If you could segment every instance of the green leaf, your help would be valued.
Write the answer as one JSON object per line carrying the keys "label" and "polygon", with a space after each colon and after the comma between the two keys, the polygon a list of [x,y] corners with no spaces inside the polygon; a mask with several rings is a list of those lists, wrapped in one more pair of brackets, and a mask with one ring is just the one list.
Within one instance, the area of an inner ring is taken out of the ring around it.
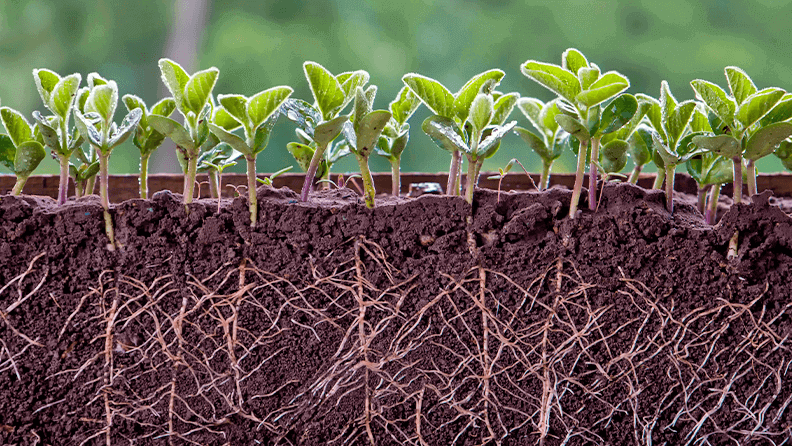
{"label": "green leaf", "polygon": [[700,183],[704,185],[717,184],[715,185],[730,183],[733,179],[733,163],[729,160],[711,153],[709,153],[702,156],[702,160],[701,179]]}
{"label": "green leaf", "polygon": [[586,90],[580,92],[575,98],[577,102],[584,105],[588,108],[601,103],[617,95],[628,88],[630,84],[627,78],[616,72],[611,71],[604,74]]}
{"label": "green leaf", "polygon": [[541,158],[546,161],[552,161],[552,155],[548,149],[543,139],[527,129],[520,127],[515,127],[514,132],[523,139],[524,142]]}
{"label": "green leaf", "polygon": [[220,141],[229,145],[234,149],[242,153],[247,156],[254,154],[251,149],[241,137],[233,133],[229,132],[218,126],[210,123],[209,127],[211,131]]}
{"label": "green leaf", "polygon": [[468,152],[469,149],[462,136],[462,131],[452,118],[436,115],[428,118],[422,123],[422,129],[433,141],[440,148],[450,152],[461,151]]}
{"label": "green leaf", "polygon": [[122,121],[121,125],[114,131],[110,137],[107,148],[112,149],[123,143],[135,130],[142,118],[143,114],[141,109],[136,109],[129,112]]}
{"label": "green leaf", "polygon": [[767,126],[759,130],[748,140],[744,154],[744,158],[751,160],[758,160],[774,152],[777,146],[792,135],[792,123],[788,122],[779,122]]}
{"label": "green leaf", "polygon": [[37,89],[44,104],[49,108],[50,98],[53,90],[60,80],[61,79],[59,75],[52,71],[47,69],[33,69],[33,76]]}
{"label": "green leaf", "polygon": [[592,84],[598,80],[600,76],[600,72],[599,68],[595,67],[585,67],[580,69],[577,73],[582,89],[586,90],[590,88]]}
{"label": "green leaf", "polygon": [[683,134],[691,119],[696,107],[695,101],[689,100],[678,104],[671,114],[666,116],[666,118],[663,123],[663,128],[666,133],[668,146],[673,147]]}
{"label": "green leaf", "polygon": [[257,154],[264,150],[267,146],[270,138],[271,133],[281,113],[276,109],[276,112],[270,115],[269,118],[257,127],[255,131],[252,150],[254,154]]}
{"label": "green leaf", "polygon": [[150,115],[149,118],[149,124],[153,129],[169,138],[178,146],[192,153],[197,148],[189,133],[181,124],[170,118],[162,116]]}
{"label": "green leaf", "polygon": [[706,115],[706,110],[702,111],[698,105],[694,112],[690,122],[690,127],[693,132],[713,132],[707,116]]}
{"label": "green leaf", "polygon": [[373,101],[369,101],[365,91],[360,87],[358,87],[355,94],[355,100],[351,119],[353,123],[353,127],[357,132],[358,125],[359,123],[365,115],[372,111],[373,105]]}
{"label": "green leaf", "polygon": [[90,93],[86,103],[86,112],[96,112],[101,116],[106,125],[112,122],[116,107],[117,107],[118,95],[117,85],[113,80],[105,84],[95,86]]}
{"label": "green leaf", "polygon": [[730,135],[719,135],[715,136],[697,136],[693,138],[692,143],[703,149],[717,154],[730,159],[734,158],[740,155],[742,151],[739,141]]}
{"label": "green leaf", "polygon": [[574,74],[578,75],[580,68],[588,68],[589,64],[585,56],[578,50],[573,48],[569,48],[562,53],[562,68],[567,70]]}
{"label": "green leaf", "polygon": [[662,139],[665,139],[665,133],[662,126],[662,113],[659,101],[649,96],[640,93],[635,95],[639,101],[648,104],[646,115],[652,127],[656,131],[660,134]]}
{"label": "green leaf", "polygon": [[656,154],[660,157],[665,165],[675,166],[680,163],[680,157],[676,153],[672,152],[666,144],[661,140],[659,136],[656,132],[652,132],[653,149]]}
{"label": "green leaf", "polygon": [[101,149],[103,143],[102,136],[91,121],[79,111],[75,111],[74,115],[75,117],[75,125],[81,135],[85,136],[89,143],[98,149]]}
{"label": "green leaf", "polygon": [[219,69],[212,67],[211,68],[197,72],[191,76],[184,88],[184,99],[188,110],[193,111],[196,115],[200,114],[206,104],[217,81],[219,74]]}
{"label": "green leaf", "polygon": [[478,156],[483,156],[484,158],[488,158],[494,155],[499,146],[501,139],[515,128],[517,121],[511,121],[511,122],[502,126],[491,127],[487,129],[490,133],[485,132],[485,137],[478,146],[476,154]]}
{"label": "green leaf", "polygon": [[314,132],[314,128],[322,121],[321,113],[315,108],[306,102],[302,100],[290,98],[283,102],[282,109],[288,119],[296,123],[301,130],[305,131],[306,134],[312,137]]}
{"label": "green leaf", "polygon": [[499,85],[501,80],[505,74],[502,70],[496,69],[492,69],[474,76],[454,95],[454,107],[456,115],[461,122],[465,122],[468,118],[472,105],[475,99],[480,93],[489,94]]}
{"label": "green leaf", "polygon": [[736,112],[735,117],[743,126],[746,129],[758,121],[772,110],[776,104],[780,101],[785,94],[784,90],[777,88],[767,88],[747,97],[739,107]]}
{"label": "green leaf", "polygon": [[361,120],[356,131],[357,137],[357,142],[356,153],[366,157],[370,155],[385,126],[392,116],[390,112],[382,110],[376,110],[364,116]]}
{"label": "green leaf", "polygon": [[[247,106],[248,98],[242,95],[224,95],[222,94],[217,96],[218,101],[226,113],[232,117],[237,123],[235,128],[242,124],[243,124],[248,128],[252,128],[247,113]],[[224,128],[226,127],[221,124],[217,124]],[[226,119],[224,115],[222,119]]]}
{"label": "green leaf", "polygon": [[173,98],[164,98],[151,107],[150,114],[168,117],[173,113],[176,107],[176,104]]}
{"label": "green leaf", "polygon": [[480,133],[490,122],[494,113],[494,105],[492,96],[488,94],[478,94],[472,102],[470,108],[470,113],[468,119],[468,121],[472,123],[475,129]]}
{"label": "green leaf", "polygon": [[33,132],[31,126],[21,113],[8,107],[0,107],[0,118],[15,146],[18,146],[25,142],[33,140]]}
{"label": "green leaf", "polygon": [[344,103],[346,98],[345,92],[338,81],[327,69],[315,62],[305,62],[303,66],[305,75],[311,89],[312,93],[324,120],[329,120],[333,118],[335,111],[339,109]]}
{"label": "green leaf", "polygon": [[623,94],[613,100],[605,108],[602,113],[598,133],[601,134],[608,134],[616,131],[620,129],[626,124],[632,120],[636,113],[638,108],[638,103],[635,97],[629,94]]}
{"label": "green leaf", "polygon": [[57,131],[51,126],[49,121],[41,115],[39,111],[34,111],[33,116],[37,123],[37,128],[46,146],[50,148],[53,151],[60,153],[61,149],[61,143]]}
{"label": "green leaf", "polygon": [[[543,106],[540,112],[539,117],[540,124],[543,126],[543,130],[548,140],[552,139],[557,132],[559,126],[554,117],[562,113],[558,106],[559,99],[555,99],[548,102]],[[542,128],[538,128],[538,130],[542,130]]]}
{"label": "green leaf", "polygon": [[247,104],[247,113],[252,124],[252,128],[257,128],[274,114],[285,100],[292,94],[293,89],[287,86],[278,86],[266,90],[259,93],[250,98]]}
{"label": "green leaf", "polygon": [[166,136],[159,132],[152,129],[150,133],[143,143],[139,147],[142,154],[149,154],[161,146]]}
{"label": "green leaf", "polygon": [[96,72],[91,72],[87,77],[87,81],[89,89],[93,89],[95,86],[104,85],[108,84],[108,80],[102,77]]}
{"label": "green leaf", "polygon": [[140,98],[134,95],[127,94],[122,97],[122,101],[127,109],[127,111],[131,111],[135,109],[140,109],[143,113],[140,124],[142,128],[147,128],[147,117],[148,111],[145,102]]}
{"label": "green leaf", "polygon": [[339,106],[335,112],[337,113],[353,99],[356,89],[365,86],[369,81],[369,73],[363,70],[357,70],[359,71],[340,73],[336,78],[340,85],[344,93],[345,98],[341,106]]}
{"label": "green leaf", "polygon": [[686,161],[692,157],[707,152],[706,149],[701,148],[693,143],[693,139],[699,136],[709,136],[702,132],[696,133],[689,133],[682,137],[676,147],[675,153],[680,156],[680,164]]}
{"label": "green leaf", "polygon": [[491,122],[494,125],[502,125],[511,114],[519,98],[519,93],[509,93],[498,98],[494,105],[494,113]]}
{"label": "green leaf", "polygon": [[315,149],[307,145],[295,142],[291,142],[287,144],[287,149],[292,155],[295,159],[298,164],[303,171],[308,171]]}
{"label": "green leaf", "polygon": [[225,107],[216,107],[212,121],[214,124],[228,131],[232,131],[240,127],[242,124],[225,109]]}
{"label": "green leaf", "polygon": [[435,114],[441,116],[451,118],[455,116],[455,98],[447,88],[435,80],[418,74],[411,73],[403,76],[402,80],[407,87]]}
{"label": "green leaf", "polygon": [[674,97],[667,82],[664,79],[661,83],[661,92],[659,102],[661,114],[661,120],[664,124],[667,121],[672,112],[676,109],[677,105],[677,101]]}
{"label": "green leaf", "polygon": [[778,122],[787,121],[792,118],[792,94],[787,93],[760,121],[760,126],[764,127],[770,124]]}
{"label": "green leaf", "polygon": [[390,110],[394,118],[400,125],[404,125],[414,113],[421,104],[421,100],[407,87],[403,86],[394,100],[389,105]]}
{"label": "green leaf", "polygon": [[571,102],[575,100],[576,96],[581,92],[581,86],[576,75],[565,69],[556,65],[543,63],[532,60],[528,60],[520,67],[523,74],[549,90]]}
{"label": "green leaf", "polygon": [[628,150],[633,160],[636,165],[642,166],[651,161],[652,157],[653,143],[650,129],[640,125],[629,138],[628,143]]}
{"label": "green leaf", "polygon": [[691,85],[695,92],[698,99],[702,100],[724,123],[731,126],[734,119],[734,114],[736,109],[736,105],[733,99],[727,95],[725,91],[715,84],[702,80],[692,80]]}
{"label": "green leaf", "polygon": [[4,134],[0,134],[0,164],[4,165],[10,172],[15,172],[15,168],[14,163],[16,151],[16,147],[13,142],[9,136]]}
{"label": "green leaf", "polygon": [[75,102],[76,108],[85,114],[85,107],[87,99],[90,94],[90,89],[87,87],[83,87],[78,90]]}
{"label": "green leaf", "polygon": [[725,68],[725,73],[732,95],[737,102],[737,104],[742,104],[750,96],[757,92],[757,88],[747,74],[741,69],[737,67],[730,66]]}
{"label": "green leaf", "polygon": [[72,107],[81,81],[81,75],[77,73],[61,78],[53,89],[50,98],[49,105],[49,109],[54,113],[65,119]]}
{"label": "green leaf", "polygon": [[629,144],[622,140],[614,140],[604,145],[600,149],[601,159],[601,163],[604,170],[609,173],[618,172],[622,170],[626,165],[627,159],[627,152],[629,148]]}
{"label": "green leaf", "polygon": [[[545,126],[543,121],[540,117],[540,114],[545,106],[543,102],[537,99],[525,97],[518,99],[516,106],[531,123],[535,129],[541,132],[545,132]],[[554,119],[553,122],[555,124]]]}
{"label": "green leaf", "polygon": [[340,134],[343,124],[348,121],[348,116],[343,115],[322,123],[316,127],[313,137],[317,144],[321,146],[325,146],[335,139]]}
{"label": "green leaf", "polygon": [[190,77],[182,67],[178,63],[166,58],[162,58],[158,63],[160,68],[162,80],[175,100],[177,108],[179,108],[182,113],[186,115],[187,110],[184,96],[185,88],[190,79]]}
{"label": "green leaf", "polygon": [[33,140],[24,142],[17,147],[14,160],[14,172],[18,175],[28,176],[37,168],[39,164],[46,156],[46,152],[44,148],[39,142]]}
{"label": "green leaf", "polygon": [[555,119],[559,126],[568,133],[576,138],[580,141],[586,142],[590,140],[591,136],[586,126],[576,119],[566,114],[557,114]]}
{"label": "green leaf", "polygon": [[405,129],[405,131],[396,138],[393,141],[391,146],[390,155],[398,160],[400,158],[409,140],[409,129]]}

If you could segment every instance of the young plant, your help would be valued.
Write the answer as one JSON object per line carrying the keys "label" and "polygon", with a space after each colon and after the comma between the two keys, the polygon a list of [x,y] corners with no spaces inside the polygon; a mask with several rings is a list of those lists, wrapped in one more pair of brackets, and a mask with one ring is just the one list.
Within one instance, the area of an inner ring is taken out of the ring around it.
{"label": "young plant", "polygon": [[[287,149],[303,172],[307,172],[309,168],[317,147],[317,143],[301,129],[297,128],[295,132],[300,142],[291,142],[287,144]],[[345,139],[329,143],[325,156],[320,162],[316,172],[315,178],[319,178],[313,183],[317,184],[329,181],[330,170],[337,161],[351,154],[349,147]]]}
{"label": "young plant", "polygon": [[[255,227],[258,211],[256,189],[256,157],[267,147],[271,132],[280,114],[280,107],[289,97],[293,91],[289,86],[277,86],[261,92],[249,98],[242,95],[219,95],[218,100],[226,113],[242,127],[244,134],[244,139],[228,130],[224,126],[213,123],[209,124],[210,131],[221,141],[228,144],[234,149],[242,153],[246,159],[249,200],[249,206],[251,217],[251,227]],[[221,118],[215,115],[215,121]]]}
{"label": "young plant", "polygon": [[151,115],[147,116],[148,126],[171,139],[176,145],[177,155],[183,158],[187,167],[185,177],[183,199],[186,210],[188,204],[192,203],[197,169],[197,162],[200,151],[209,134],[208,121],[212,113],[211,94],[219,74],[219,70],[213,67],[205,70],[199,71],[190,76],[180,65],[171,60],[163,58],[159,62],[162,80],[170,92],[175,102],[175,107],[184,118],[184,125],[164,116],[158,115]]}
{"label": "young plant", "polygon": [[274,179],[283,174],[293,169],[293,166],[288,166],[275,172],[268,177],[262,178],[264,179],[258,178],[257,179],[258,182],[266,186],[272,187],[273,185]]}
{"label": "young plant", "polygon": [[393,116],[384,129],[375,149],[377,154],[384,157],[390,162],[392,170],[392,196],[399,196],[401,188],[400,177],[400,162],[402,154],[409,140],[409,126],[407,122],[420,105],[422,101],[406,86],[399,91],[395,100],[390,103],[389,108]]}
{"label": "young plant", "polygon": [[109,212],[108,185],[108,172],[109,158],[113,149],[124,142],[134,131],[142,117],[142,111],[138,109],[130,111],[123,120],[120,126],[116,125],[113,120],[118,101],[118,91],[116,82],[102,78],[95,73],[91,73],[88,77],[90,91],[85,104],[85,116],[78,110],[74,110],[75,124],[80,132],[96,150],[99,157],[100,193],[101,202],[104,209],[105,229],[110,242],[109,249],[114,250],[115,242],[112,218]]}
{"label": "young plant", "polygon": [[[341,132],[342,127],[349,117],[345,115],[338,115],[353,98],[357,87],[362,87],[369,81],[369,74],[364,71],[345,72],[335,76],[322,66],[314,62],[304,62],[303,69],[314,99],[315,105],[296,99],[290,99],[284,103],[284,112],[288,118],[296,123],[306,137],[312,141],[309,145],[292,145],[290,150],[296,158],[304,156],[312,150],[311,159],[307,166],[305,179],[301,194],[301,201],[307,201],[309,194],[313,189],[319,168],[323,163],[328,146]],[[298,154],[291,150],[296,149]]]}
{"label": "young plant", "polygon": [[724,90],[714,83],[699,79],[691,81],[691,85],[698,98],[705,103],[712,113],[711,125],[713,132],[696,138],[695,142],[698,146],[728,158],[733,161],[734,203],[741,203],[743,159],[747,160],[749,197],[757,193],[755,161],[774,152],[777,146],[792,134],[792,123],[786,121],[792,117],[792,97],[779,88],[767,88],[759,91],[747,73],[736,67],[725,67],[725,73],[731,94],[727,94]]}
{"label": "young plant", "polygon": [[[454,95],[447,88],[435,80],[415,73],[410,73],[403,76],[401,81],[429,108],[437,122],[453,122],[458,128],[462,128],[468,119],[473,101],[479,93],[492,94],[494,90],[499,84],[505,73],[497,69],[493,69],[474,76]],[[461,168],[462,154],[455,144],[438,143],[441,148],[451,151],[452,159],[449,171],[446,193],[450,195],[461,195]],[[436,142],[434,136],[428,135]],[[423,125],[425,132],[426,120]]]}
{"label": "young plant", "polygon": [[[695,148],[691,143],[695,137],[703,134],[703,132],[691,132],[690,123],[697,106],[696,102],[691,100],[678,103],[672,94],[666,81],[662,81],[660,98],[659,103],[651,103],[655,111],[650,111],[649,117],[654,130],[652,137],[654,149],[662,160],[664,166],[666,190],[666,207],[669,212],[673,214],[673,191],[676,166],[686,163],[690,159],[701,154],[703,151]],[[655,107],[659,107],[659,121],[657,117],[657,112]]]}
{"label": "young plant", "polygon": [[364,187],[364,195],[367,208],[375,207],[375,188],[368,164],[369,157],[373,151],[386,125],[392,118],[392,114],[384,110],[373,110],[373,103],[376,95],[377,87],[372,85],[364,91],[361,86],[356,89],[353,112],[351,121],[346,121],[342,128],[343,135],[349,146],[350,151],[355,154],[359,164]]}
{"label": "young plant", "polygon": [[75,194],[76,198],[91,194],[93,190],[95,179],[100,170],[99,159],[93,147],[89,144],[87,148],[81,148],[75,151],[76,156],[80,162],[79,166],[70,162],[69,168],[71,176],[75,183]]}
{"label": "young plant", "polygon": [[7,107],[0,107],[0,117],[8,134],[0,134],[0,162],[16,175],[16,181],[10,195],[19,195],[29,177],[46,155],[46,152],[40,140],[37,140],[35,130],[24,117],[21,113]]}
{"label": "young plant", "polygon": [[[636,185],[644,166],[653,160],[655,153],[653,149],[653,143],[651,134],[651,130],[648,126],[640,125],[635,130],[632,135],[628,138],[628,151],[629,155],[633,161],[634,167],[629,177],[628,182]],[[664,166],[660,166],[657,172],[664,171]]]}
{"label": "young plant", "polygon": [[732,169],[731,160],[723,157],[711,152],[706,152],[689,160],[686,165],[688,172],[697,183],[700,194],[698,206],[699,210],[705,217],[705,222],[712,225],[714,222],[718,199],[722,185],[732,181]]}
{"label": "young plant", "polygon": [[210,135],[209,139],[214,139],[214,145],[211,149],[202,151],[201,155],[199,156],[197,170],[198,173],[207,173],[209,182],[210,194],[213,198],[220,199],[222,194],[222,173],[226,168],[237,164],[237,159],[244,155],[226,143],[220,143],[214,135]]}
{"label": "young plant", "polygon": [[560,127],[580,142],[575,184],[570,209],[570,218],[574,218],[582,187],[589,144],[591,144],[589,194],[589,206],[592,210],[596,209],[596,187],[600,141],[605,134],[615,132],[631,120],[637,110],[637,102],[634,97],[628,96],[623,100],[614,100],[605,110],[599,105],[619,95],[630,86],[628,79],[618,72],[612,71],[601,74],[599,67],[595,64],[589,62],[582,53],[571,48],[562,53],[562,66],[530,60],[521,65],[521,70],[524,75],[556,94],[561,100],[558,104],[561,111],[555,118]]}
{"label": "young plant", "polygon": [[74,150],[82,145],[83,140],[77,132],[69,130],[69,122],[82,78],[80,74],[76,73],[61,78],[57,73],[46,69],[34,69],[33,76],[39,94],[46,108],[53,112],[52,116],[45,117],[37,111],[33,113],[44,142],[54,157],[58,159],[60,166],[58,205],[65,204],[69,175],[69,160]]}
{"label": "young plant", "polygon": [[157,103],[149,110],[144,101],[140,98],[134,95],[127,94],[122,97],[123,101],[128,111],[139,109],[142,111],[142,116],[133,136],[133,143],[140,151],[141,156],[139,185],[140,189],[140,196],[143,200],[148,198],[148,162],[151,155],[161,145],[166,136],[150,126],[148,120],[149,116],[157,116],[168,117],[173,113],[176,108],[176,103],[173,98],[167,98],[163,99]]}
{"label": "young plant", "polygon": [[501,139],[516,126],[516,120],[504,125],[499,122],[499,115],[505,119],[509,113],[500,113],[496,116],[495,104],[491,94],[479,93],[472,101],[467,119],[465,123],[465,129],[470,131],[463,131],[453,119],[437,115],[427,118],[422,125],[424,132],[440,147],[452,152],[464,153],[468,161],[467,180],[465,198],[468,203],[472,204],[475,190],[483,161],[496,153],[500,145]]}
{"label": "young plant", "polygon": [[534,98],[520,98],[517,103],[517,107],[531,123],[541,137],[527,129],[520,127],[515,127],[514,132],[520,136],[523,140],[542,160],[543,165],[539,185],[540,191],[549,188],[550,172],[553,162],[561,156],[563,147],[562,138],[565,133],[555,120],[555,116],[561,112],[557,105],[557,99],[546,103]]}

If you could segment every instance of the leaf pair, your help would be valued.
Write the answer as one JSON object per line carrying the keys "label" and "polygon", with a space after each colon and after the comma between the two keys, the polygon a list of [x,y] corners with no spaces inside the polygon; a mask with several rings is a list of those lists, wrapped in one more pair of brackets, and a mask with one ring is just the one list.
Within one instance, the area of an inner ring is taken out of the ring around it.
{"label": "leaf pair", "polygon": [[149,109],[143,100],[137,96],[128,94],[123,96],[123,101],[128,111],[140,109],[142,114],[132,141],[140,150],[143,156],[150,154],[160,146],[164,140],[165,135],[150,126],[148,120],[149,116],[160,116],[167,117],[171,115],[176,108],[176,104],[174,98],[165,98],[158,102]]}
{"label": "leaf pair", "polygon": [[[630,94],[622,94],[614,99],[603,109],[598,105],[587,110],[587,118],[586,123],[581,122],[578,116],[574,116],[562,107],[558,108],[563,112],[555,115],[554,119],[562,129],[580,141],[586,142],[594,138],[601,138],[606,135],[619,131],[627,124],[632,122],[638,109],[638,100]],[[560,100],[559,105],[564,103]]]}
{"label": "leaf pair", "polygon": [[66,120],[73,107],[75,98],[77,94],[82,79],[80,74],[76,73],[63,77],[61,77],[53,71],[46,69],[34,69],[33,75],[36,86],[40,96],[44,104],[50,111],[64,120]]}
{"label": "leaf pair", "polygon": [[468,119],[475,98],[481,93],[487,95],[492,94],[505,74],[502,70],[494,69],[479,74],[471,78],[456,94],[452,94],[448,89],[436,80],[416,73],[410,73],[403,76],[402,81],[435,115],[456,120],[460,125]]}
{"label": "leaf pair", "polygon": [[308,61],[303,64],[305,76],[309,84],[317,108],[321,115],[322,120],[327,121],[332,120],[353,99],[356,89],[367,84],[370,76],[366,71],[360,70],[352,72],[345,72],[335,76],[320,64]]}
{"label": "leaf pair", "polygon": [[437,115],[428,118],[423,122],[422,127],[423,131],[430,137],[437,146],[450,152],[459,151],[463,152],[474,160],[482,159],[491,157],[498,149],[501,139],[516,126],[516,120],[504,125],[487,127],[482,134],[482,139],[474,151],[465,141],[465,135],[462,130],[453,119]]}
{"label": "leaf pair", "polygon": [[124,142],[135,130],[144,113],[139,109],[133,109],[125,117],[119,127],[113,121],[118,99],[118,90],[115,81],[107,81],[103,83],[94,85],[87,98],[85,105],[85,115],[78,110],[74,110],[75,124],[80,133],[98,150],[104,155],[109,155],[113,148]]}
{"label": "leaf pair", "polygon": [[362,87],[356,87],[355,99],[351,122],[346,120],[342,127],[342,132],[349,145],[352,152],[361,157],[367,158],[375,148],[380,137],[387,123],[391,120],[392,116],[390,112],[383,110],[373,110],[373,104],[377,89],[375,86],[371,86],[364,91]]}
{"label": "leaf pair", "polygon": [[36,139],[34,129],[20,113],[8,107],[0,107],[0,118],[8,133],[7,135],[0,134],[0,162],[12,172],[21,177],[27,177],[33,172],[44,158],[46,153],[41,141]]}
{"label": "leaf pair", "polygon": [[219,70],[214,67],[196,72],[191,76],[177,63],[164,57],[159,62],[162,79],[175,101],[176,107],[185,118],[192,123],[201,114],[208,102],[219,75]]}

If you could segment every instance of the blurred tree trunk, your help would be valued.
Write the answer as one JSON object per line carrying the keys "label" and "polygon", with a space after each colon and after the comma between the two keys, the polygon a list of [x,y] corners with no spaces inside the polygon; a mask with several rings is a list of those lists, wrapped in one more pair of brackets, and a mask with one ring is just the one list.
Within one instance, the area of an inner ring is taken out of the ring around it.
{"label": "blurred tree trunk", "polygon": [[[198,48],[206,25],[211,0],[174,0],[174,18],[164,50],[163,56],[177,62],[190,74],[197,70]],[[175,145],[167,138],[160,148],[152,154],[149,170],[153,173],[173,173],[182,171],[175,153]],[[157,100],[170,96],[169,90],[160,82]],[[179,113],[175,112],[171,117],[180,122],[184,121]]]}

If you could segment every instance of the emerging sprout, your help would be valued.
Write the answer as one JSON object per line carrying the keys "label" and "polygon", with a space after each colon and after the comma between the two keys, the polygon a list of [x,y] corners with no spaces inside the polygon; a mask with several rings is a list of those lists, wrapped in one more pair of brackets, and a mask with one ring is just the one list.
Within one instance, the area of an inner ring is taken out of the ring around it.
{"label": "emerging sprout", "polygon": [[140,196],[143,200],[148,198],[148,185],[147,181],[148,171],[148,162],[151,155],[164,141],[165,135],[156,130],[150,126],[148,120],[149,116],[156,116],[169,117],[176,108],[176,104],[173,98],[167,98],[163,99],[157,103],[149,110],[143,100],[137,96],[128,94],[123,96],[123,101],[128,111],[139,109],[142,111],[142,116],[133,137],[133,143],[140,151],[141,160],[140,163],[140,176],[139,180],[140,192]]}
{"label": "emerging sprout", "polygon": [[0,134],[0,162],[7,168],[16,175],[16,182],[10,194],[15,195],[20,194],[28,178],[47,154],[41,142],[41,136],[36,134],[35,130],[19,112],[7,107],[0,107],[0,117],[8,134]]}
{"label": "emerging sprout", "polygon": [[402,154],[409,140],[409,125],[406,121],[410,118],[420,105],[421,101],[414,93],[405,86],[399,92],[396,98],[389,105],[392,116],[378,141],[375,150],[377,154],[384,157],[390,162],[392,170],[392,196],[399,196],[401,188],[400,177],[400,162]]}
{"label": "emerging sprout", "polygon": [[[315,105],[296,99],[290,99],[284,103],[284,112],[289,119],[296,123],[310,143],[299,145],[291,144],[289,150],[307,172],[301,193],[301,201],[307,201],[309,194],[313,189],[319,168],[323,163],[328,146],[341,132],[342,127],[349,117],[339,114],[353,98],[358,87],[362,87],[369,81],[369,74],[365,71],[344,72],[336,76],[332,75],[327,69],[315,62],[305,62],[303,66],[305,75],[315,101]],[[310,152],[310,160],[305,168],[303,159]]]}
{"label": "emerging sprout", "polygon": [[375,190],[373,180],[368,165],[369,157],[376,145],[385,126],[393,116],[390,112],[382,110],[372,110],[377,88],[372,85],[364,91],[362,87],[357,86],[352,117],[352,121],[346,121],[342,127],[342,131],[352,153],[354,153],[358,161],[364,186],[364,194],[367,207],[373,208],[375,204]]}
{"label": "emerging sprout", "polygon": [[284,168],[277,171],[269,176],[262,179],[258,177],[256,180],[263,185],[272,187],[274,179],[283,174],[293,169],[293,166],[288,166]]}
{"label": "emerging sprout", "polygon": [[81,75],[77,73],[61,78],[57,73],[46,69],[34,69],[33,76],[39,94],[45,106],[53,115],[45,117],[37,111],[33,113],[45,145],[49,148],[53,156],[58,159],[60,166],[60,174],[58,200],[59,205],[65,204],[69,174],[69,160],[74,150],[82,145],[84,135],[80,135],[77,131],[69,132],[69,122],[81,80]]}
{"label": "emerging sprout", "polygon": [[[591,210],[596,209],[596,184],[598,175],[599,147],[604,136],[616,132],[633,119],[638,107],[636,99],[628,94],[615,99],[603,109],[601,104],[615,97],[628,88],[630,84],[625,76],[613,70],[602,74],[597,64],[589,63],[582,53],[571,48],[562,53],[562,66],[529,60],[522,64],[521,70],[524,75],[556,94],[560,99],[558,106],[561,112],[554,117],[560,127],[580,142],[575,182],[570,210],[570,218],[574,218],[582,188],[589,143],[591,147],[589,174],[589,206]],[[610,149],[609,154],[612,159],[618,153]],[[626,150],[626,145],[619,143],[619,150]]]}
{"label": "emerging sprout", "polygon": [[183,158],[187,167],[185,177],[183,201],[185,206],[192,203],[197,169],[197,162],[202,146],[209,135],[208,121],[212,113],[211,93],[216,83],[220,71],[214,67],[196,72],[191,76],[178,64],[171,60],[163,58],[159,62],[162,79],[174,99],[176,108],[184,118],[184,126],[172,119],[161,115],[151,115],[147,116],[148,125],[156,131],[170,138],[176,145],[179,157]]}
{"label": "emerging sprout", "polygon": [[118,91],[116,83],[102,78],[97,73],[91,73],[88,77],[90,91],[85,104],[85,116],[78,110],[74,110],[75,123],[81,134],[86,135],[88,141],[94,148],[99,156],[100,193],[101,201],[104,211],[105,227],[107,235],[110,241],[109,247],[112,251],[115,246],[115,242],[112,218],[109,212],[108,185],[108,165],[110,155],[113,149],[125,141],[134,131],[142,116],[142,111],[138,109],[130,111],[118,127],[113,121],[118,99]]}
{"label": "emerging sprout", "polygon": [[214,135],[211,135],[209,139],[214,139],[214,147],[208,150],[203,151],[199,157],[197,169],[197,173],[207,173],[209,182],[210,194],[213,198],[220,199],[222,194],[222,172],[228,167],[236,165],[237,161],[243,154],[226,143],[220,143]]}
{"label": "emerging sprout", "polygon": [[562,155],[563,142],[562,138],[565,133],[555,120],[555,116],[561,112],[557,105],[558,99],[544,103],[536,98],[520,98],[517,102],[517,107],[529,121],[541,136],[522,127],[515,127],[514,132],[520,136],[523,140],[542,160],[543,166],[539,185],[540,191],[549,188],[550,172],[553,162]]}

